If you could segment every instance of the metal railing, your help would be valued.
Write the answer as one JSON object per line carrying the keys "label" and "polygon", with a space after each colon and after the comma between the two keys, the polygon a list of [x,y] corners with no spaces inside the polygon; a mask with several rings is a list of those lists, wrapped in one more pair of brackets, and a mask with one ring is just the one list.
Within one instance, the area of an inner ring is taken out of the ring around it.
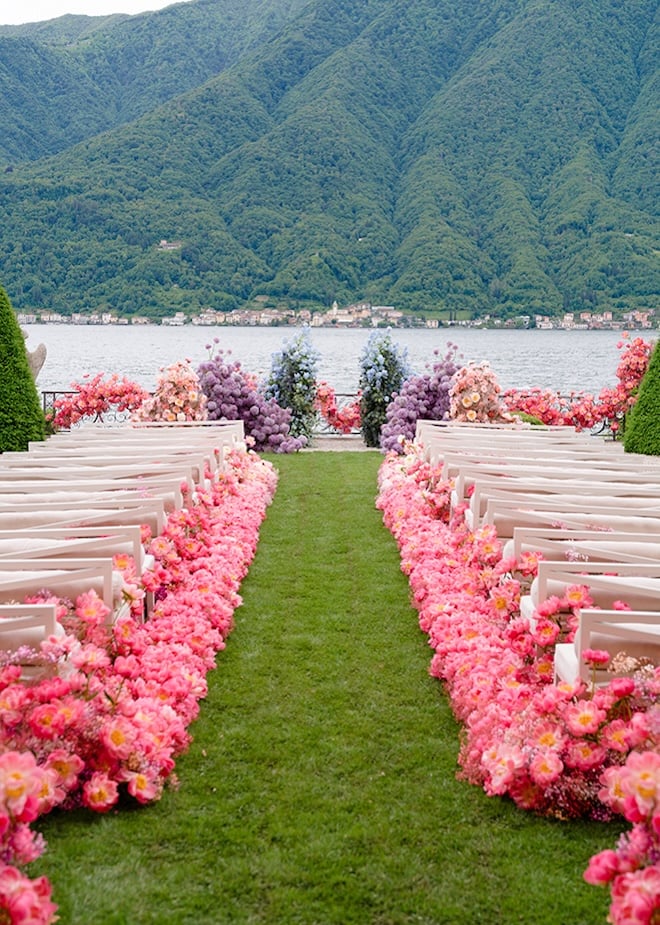
{"label": "metal railing", "polygon": [[[55,403],[57,399],[73,396],[79,393],[74,390],[41,390],[43,414],[48,418],[55,415]],[[97,414],[92,418],[85,418],[72,427],[76,427],[85,421],[104,424],[111,426],[127,422],[130,418],[131,412],[127,411],[121,412],[112,410]],[[319,414],[318,427],[314,429],[314,435],[320,436],[339,435],[339,433],[323,420]],[[358,396],[350,393],[337,393],[335,397],[340,408],[348,405],[355,401]],[[359,429],[354,429],[352,433],[359,433]]]}
{"label": "metal railing", "polygon": [[[76,427],[85,421],[90,421],[94,423],[106,424],[110,426],[123,423],[130,419],[131,411],[125,411],[120,412],[113,409],[109,410],[83,419],[72,426]],[[44,414],[48,420],[54,416],[56,410],[55,403],[57,399],[78,394],[76,390],[42,390],[42,406]]]}

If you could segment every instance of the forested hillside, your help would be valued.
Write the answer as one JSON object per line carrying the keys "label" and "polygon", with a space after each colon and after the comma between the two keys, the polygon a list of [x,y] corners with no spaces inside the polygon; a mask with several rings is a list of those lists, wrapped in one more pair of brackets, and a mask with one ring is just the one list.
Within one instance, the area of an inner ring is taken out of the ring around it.
{"label": "forested hillside", "polygon": [[65,16],[44,23],[0,27],[0,160],[10,164],[33,159],[69,148],[81,140],[132,120],[154,109],[159,104],[207,81],[271,38],[282,24],[304,6],[308,0],[197,0],[193,3],[173,5],[157,12],[132,16],[118,15],[106,17]]}
{"label": "forested hillside", "polygon": [[[154,315],[209,307],[231,309],[259,296],[296,307],[366,299],[420,312],[465,311],[472,317],[660,307],[658,223],[658,10],[654,0],[272,0],[195,0],[157,13],[99,18],[67,17],[44,24],[0,29],[0,276],[16,308],[99,309]],[[158,249],[162,239],[181,243],[173,250]]]}

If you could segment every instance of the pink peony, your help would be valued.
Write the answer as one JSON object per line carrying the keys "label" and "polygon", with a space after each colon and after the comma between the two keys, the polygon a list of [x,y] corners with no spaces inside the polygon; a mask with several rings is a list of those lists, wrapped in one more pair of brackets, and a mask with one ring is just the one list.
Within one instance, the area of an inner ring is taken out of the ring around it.
{"label": "pink peony", "polygon": [[118,799],[118,790],[117,783],[102,772],[95,772],[89,780],[84,784],[83,791],[83,802],[85,806],[98,812],[106,812],[115,805]]}
{"label": "pink peony", "polygon": [[616,925],[655,925],[660,908],[660,863],[642,870],[623,874],[615,878],[612,885],[612,903],[610,909],[610,921]]}
{"label": "pink peony", "polygon": [[544,787],[556,780],[563,772],[564,766],[557,753],[551,750],[544,750],[538,752],[532,760],[530,764],[530,775],[533,781],[543,787]]}
{"label": "pink peony", "polygon": [[51,886],[44,876],[31,881],[14,867],[8,865],[0,866],[0,909],[5,909],[9,916],[8,921],[14,925],[49,925],[57,920],[56,912],[57,906],[51,902]]}
{"label": "pink peony", "polygon": [[590,859],[589,864],[583,876],[586,882],[592,885],[604,885],[610,883],[619,872],[619,858],[615,851],[607,849],[595,855]]}
{"label": "pink peony", "polygon": [[611,655],[607,650],[585,649],[582,652],[582,660],[588,665],[599,667],[606,665],[610,661]]}
{"label": "pink peony", "polygon": [[604,710],[598,708],[593,701],[581,700],[576,703],[570,705],[565,709],[564,718],[568,729],[574,736],[581,736],[595,733],[605,721],[607,716]]}
{"label": "pink peony", "polygon": [[39,795],[42,787],[43,777],[42,771],[37,766],[34,756],[29,752],[18,753],[14,751],[10,751],[0,755],[0,804],[4,806],[15,821],[30,822],[38,816]]}

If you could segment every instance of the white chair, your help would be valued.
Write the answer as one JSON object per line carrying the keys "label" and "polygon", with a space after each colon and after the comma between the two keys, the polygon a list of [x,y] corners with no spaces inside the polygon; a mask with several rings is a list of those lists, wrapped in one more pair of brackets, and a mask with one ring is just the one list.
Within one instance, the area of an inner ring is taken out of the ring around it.
{"label": "white chair", "polygon": [[477,472],[511,474],[527,474],[544,475],[550,469],[561,477],[574,473],[579,478],[582,471],[591,470],[600,472],[629,474],[657,481],[660,477],[660,462],[651,456],[651,462],[642,462],[639,456],[612,454],[608,451],[604,452],[597,447],[534,447],[527,450],[513,447],[502,448],[481,446],[449,448],[443,452],[443,478],[453,478],[466,469],[473,469]]}
{"label": "white chair", "polygon": [[650,489],[648,494],[640,487],[637,491],[627,490],[623,487],[608,489],[604,487],[600,489],[592,485],[571,483],[565,492],[550,493],[525,491],[522,486],[516,491],[484,484],[477,484],[469,505],[463,512],[464,518],[470,529],[475,530],[489,522],[488,517],[490,502],[497,500],[514,500],[514,507],[526,510],[552,510],[577,511],[584,514],[592,512],[599,513],[645,517],[660,511],[660,492],[655,497]]}
{"label": "white chair", "polygon": [[485,461],[479,464],[462,464],[449,467],[448,471],[443,470],[443,477],[454,477],[453,507],[469,498],[470,492],[478,483],[513,491],[524,490],[555,494],[570,493],[574,485],[577,490],[584,484],[597,492],[600,486],[611,486],[612,490],[619,492],[628,487],[633,495],[642,489],[656,497],[660,495],[660,469],[647,470],[601,467],[582,465],[576,460],[566,460],[560,467],[546,462],[544,466],[522,465],[509,465],[499,460],[490,464]]}
{"label": "white chair", "polygon": [[[56,608],[54,604],[0,604],[0,649],[8,653],[17,653],[23,649],[28,650],[22,656],[20,661],[22,681],[34,681],[55,674],[55,665],[39,659],[41,644],[51,636],[61,636],[65,632],[56,619]],[[30,656],[29,651],[36,653],[36,659]]]}
{"label": "white chair", "polygon": [[553,596],[563,597],[570,586],[586,586],[595,605],[604,608],[611,608],[614,602],[620,600],[633,609],[660,611],[660,561],[640,562],[603,561],[575,562],[562,562],[542,560],[538,564],[538,572],[531,585],[529,594],[522,597],[520,603],[520,614],[529,620],[531,627],[535,625],[535,613],[539,606]]}
{"label": "white chair", "polygon": [[[97,526],[57,528],[45,527],[13,531],[0,531],[0,560],[20,557],[24,559],[97,558],[112,558],[118,555],[128,555],[133,559],[137,578],[141,579],[144,573],[154,567],[154,556],[145,552],[142,542],[140,526],[123,524],[115,526]],[[154,605],[153,593],[145,592],[143,618],[147,619]]]}
{"label": "white chair", "polygon": [[54,457],[40,457],[28,458],[17,464],[0,466],[0,491],[19,490],[21,485],[36,481],[47,484],[70,483],[91,488],[97,482],[117,482],[119,487],[141,483],[148,485],[171,482],[186,482],[192,492],[197,485],[205,485],[205,470],[209,462],[204,456],[191,454],[187,456],[172,457],[154,462],[143,459],[137,451],[133,456],[113,457],[112,462],[105,458],[65,454]]}
{"label": "white chair", "polygon": [[485,520],[488,499],[514,497],[520,501],[520,506],[542,508],[546,499],[559,501],[571,506],[582,505],[586,511],[593,505],[619,505],[620,511],[635,512],[654,506],[660,506],[660,487],[626,484],[618,482],[585,482],[567,481],[560,483],[549,480],[547,484],[541,484],[540,480],[535,481],[508,479],[480,479],[474,483],[474,489],[466,514],[466,522],[474,530]]}
{"label": "white chair", "polygon": [[494,526],[498,536],[502,541],[513,537],[515,528],[523,526],[550,526],[570,528],[600,530],[605,533],[611,530],[617,531],[656,534],[660,533],[660,504],[650,504],[633,512],[627,511],[621,500],[607,504],[601,504],[596,501],[589,503],[584,499],[579,503],[570,503],[560,497],[548,497],[536,505],[521,497],[506,496],[501,498],[488,498],[482,524]]}
{"label": "white chair", "polygon": [[9,603],[21,601],[27,596],[47,590],[57,596],[74,602],[82,594],[94,589],[110,611],[109,620],[113,620],[121,607],[121,576],[115,575],[111,558],[81,559],[66,558],[52,559],[14,559],[0,559],[0,602]]}
{"label": "white chair", "polygon": [[519,560],[524,552],[533,552],[540,553],[543,559],[566,561],[572,557],[586,561],[599,559],[616,560],[619,556],[623,557],[621,561],[660,561],[660,535],[651,533],[602,531],[575,528],[571,529],[547,525],[528,527],[514,527],[513,537],[503,545],[503,559],[512,557]]}
{"label": "white chair", "polygon": [[113,527],[100,526],[90,527],[66,527],[62,528],[44,527],[14,531],[0,530],[0,558],[9,558],[19,556],[23,558],[44,557],[57,558],[74,554],[76,558],[93,557],[109,557],[119,554],[128,554],[133,558],[138,575],[150,563],[142,545],[140,528],[136,525],[121,525]]}
{"label": "white chair", "polygon": [[[162,499],[166,510],[170,512],[182,509],[187,502],[182,490],[182,479],[168,478],[164,480],[153,479],[117,480],[106,481],[99,479],[92,481],[76,480],[74,489],[64,488],[68,483],[58,480],[45,483],[37,478],[31,482],[20,482],[13,486],[14,490],[0,492],[0,511],[7,511],[33,508],[37,505],[66,507],[71,503],[86,503],[92,506],[96,500],[113,500],[118,506],[124,501],[140,500],[152,498]],[[6,489],[6,482],[1,488]]]}
{"label": "white chair", "polygon": [[82,502],[70,502],[65,506],[60,505],[24,504],[18,509],[7,511],[0,510],[0,529],[20,529],[45,526],[61,527],[72,526],[89,526],[98,525],[111,526],[136,524],[148,526],[153,537],[163,533],[167,516],[163,499],[145,499],[137,496],[118,499],[98,498]]}
{"label": "white chair", "polygon": [[573,643],[560,643],[555,648],[554,667],[556,683],[564,682],[572,684],[579,678],[589,685],[594,678],[597,684],[606,684],[615,676],[606,668],[594,669],[584,662],[583,653],[588,649],[608,651],[612,657],[624,654],[635,660],[647,659],[654,664],[660,664],[660,613],[656,611],[635,610],[631,611],[584,609],[578,612],[578,630]]}

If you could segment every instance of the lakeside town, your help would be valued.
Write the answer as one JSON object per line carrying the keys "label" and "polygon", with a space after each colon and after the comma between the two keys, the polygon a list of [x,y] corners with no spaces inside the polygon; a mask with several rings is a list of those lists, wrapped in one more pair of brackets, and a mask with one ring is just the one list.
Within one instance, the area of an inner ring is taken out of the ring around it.
{"label": "lakeside town", "polygon": [[225,312],[208,309],[190,317],[180,311],[171,316],[156,319],[142,316],[122,316],[112,312],[75,313],[69,316],[49,311],[17,312],[18,324],[131,325],[151,325],[182,326],[189,323],[196,326],[296,326],[353,328],[364,327],[417,327],[435,329],[441,327],[514,328],[549,330],[624,330],[635,329],[650,330],[658,327],[653,309],[643,311],[635,310],[623,313],[617,318],[611,311],[595,312],[565,313],[560,317],[544,315],[522,315],[504,320],[487,315],[477,319],[455,319],[445,320],[406,313],[391,306],[380,306],[362,302],[343,307],[334,302],[331,308],[324,312],[276,308],[262,306]]}

